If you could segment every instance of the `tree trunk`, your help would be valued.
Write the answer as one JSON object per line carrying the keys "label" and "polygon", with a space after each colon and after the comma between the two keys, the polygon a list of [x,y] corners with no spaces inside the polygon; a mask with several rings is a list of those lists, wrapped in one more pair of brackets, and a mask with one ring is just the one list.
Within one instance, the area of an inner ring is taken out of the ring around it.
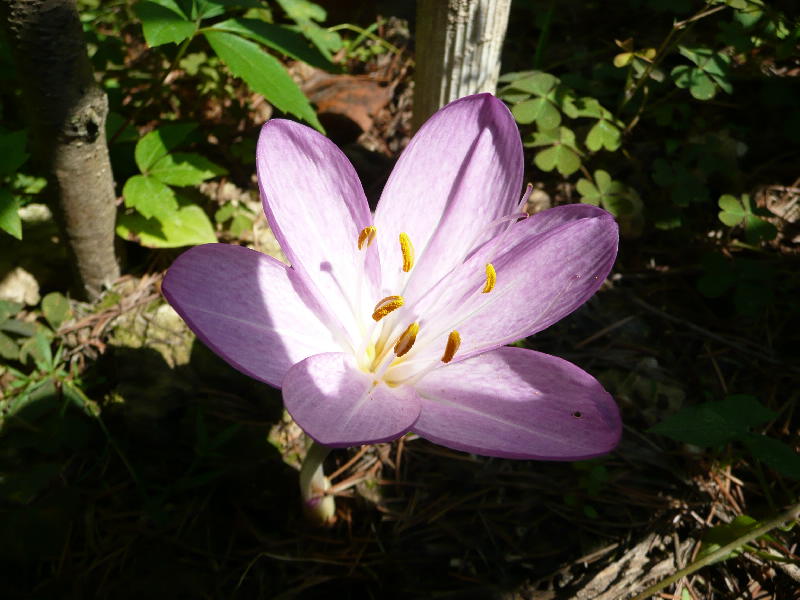
{"label": "tree trunk", "polygon": [[104,287],[120,275],[114,249],[115,199],[114,186],[105,135],[105,122],[108,110],[107,97],[95,82],[74,0],[3,0],[4,21],[30,118],[35,154],[47,168],[50,190],[56,197],[56,211],[77,270],[81,294],[90,299],[96,298]]}
{"label": "tree trunk", "polygon": [[416,62],[414,82],[414,102],[412,123],[415,130],[434,112],[443,105],[460,97],[481,92],[495,92],[500,66],[500,54],[508,22],[511,0],[417,0],[416,33]]}

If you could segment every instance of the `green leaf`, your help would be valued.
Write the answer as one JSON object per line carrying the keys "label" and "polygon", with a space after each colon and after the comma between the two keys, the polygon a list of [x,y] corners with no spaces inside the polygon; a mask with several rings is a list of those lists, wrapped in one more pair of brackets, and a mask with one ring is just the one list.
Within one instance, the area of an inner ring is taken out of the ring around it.
{"label": "green leaf", "polygon": [[27,131],[23,129],[14,132],[6,133],[0,133],[0,176],[5,175],[13,174],[25,163],[30,155],[26,152],[27,136]]}
{"label": "green leaf", "polygon": [[745,218],[745,236],[748,242],[754,244],[766,240],[771,240],[776,237],[778,232],[776,227],[772,224],[762,219],[755,215],[751,214]]}
{"label": "green leaf", "polygon": [[41,305],[43,314],[45,318],[54,330],[58,330],[60,326],[71,314],[71,310],[69,302],[65,296],[58,292],[51,292],[42,299]]}
{"label": "green leaf", "polygon": [[189,123],[174,123],[162,126],[146,134],[137,144],[135,150],[135,160],[142,173],[146,173],[158,160],[165,156],[174,148],[181,144],[188,135],[197,127],[197,123],[187,122]]}
{"label": "green leaf", "polygon": [[169,43],[180,43],[193,35],[196,31],[197,27],[195,23],[184,16],[178,7],[168,8],[162,4],[149,1],[139,2],[133,9],[141,21],[145,40],[150,47],[154,47]]}
{"label": "green leaf", "polygon": [[587,135],[585,143],[588,149],[592,151],[597,151],[604,147],[610,151],[615,151],[621,146],[621,132],[619,128],[608,120],[601,119],[591,128]]}
{"label": "green leaf", "polygon": [[752,396],[742,395],[733,395],[721,401],[704,403],[684,408],[649,430],[678,441],[704,447],[710,447],[722,445],[749,433],[749,428],[762,424],[773,418],[777,415],[765,407]]}
{"label": "green leaf", "polygon": [[243,19],[231,19],[214,25],[213,29],[237,34],[267,46],[280,53],[313,66],[329,71],[338,69],[330,60],[315,47],[310,46],[303,37],[296,32],[284,27],[254,19]]}
{"label": "green leaf", "polygon": [[699,68],[686,65],[680,65],[671,70],[671,75],[677,87],[685,89],[688,88],[692,96],[699,100],[708,100],[714,97],[716,92],[716,88],[710,77]]}
{"label": "green leaf", "polygon": [[166,184],[178,186],[196,185],[215,176],[226,174],[227,170],[202,156],[194,153],[175,153],[164,156],[155,163],[149,171],[149,175]]}
{"label": "green leaf", "polygon": [[189,204],[181,207],[162,222],[152,219],[146,219],[140,215],[121,215],[118,220],[116,231],[122,238],[139,243],[143,246],[153,248],[170,248],[217,242],[212,225],[204,211],[197,205]]}
{"label": "green leaf", "polygon": [[562,175],[567,176],[577,171],[580,167],[581,162],[580,158],[572,148],[564,145],[556,145],[541,151],[534,157],[534,164],[544,171],[552,171],[555,167]]}
{"label": "green leaf", "polygon": [[558,78],[548,73],[542,72],[537,72],[532,75],[512,82],[509,87],[532,94],[539,96],[545,96],[554,89],[559,82]]}
{"label": "green leaf", "polygon": [[20,205],[9,189],[5,188],[0,188],[0,228],[19,240],[22,240],[22,230],[21,221],[18,211]]}
{"label": "green leaf", "polygon": [[[725,546],[735,541],[749,532],[759,527],[761,523],[746,515],[739,515],[730,523],[714,527],[710,529],[703,535],[701,548],[697,555],[696,560],[699,560]],[[735,550],[718,560],[725,560],[739,554],[739,550]]]}
{"label": "green leaf", "polygon": [[800,480],[800,455],[789,446],[779,440],[763,435],[749,434],[742,437],[742,441],[753,456],[774,470],[788,477]]}
{"label": "green leaf", "polygon": [[179,208],[174,192],[166,185],[153,177],[142,175],[136,175],[128,179],[123,189],[123,196],[127,207],[134,208],[146,218],[167,218]]}
{"label": "green leaf", "polygon": [[254,43],[233,34],[216,31],[206,31],[204,34],[210,45],[235,76],[241,77],[255,91],[261,94],[281,111],[289,113],[305,120],[319,130],[324,131],[313,109],[307,99],[277,59],[266,53]]}
{"label": "green leaf", "polygon": [[0,356],[7,360],[17,360],[19,355],[19,348],[13,339],[1,332],[0,333]]}
{"label": "green leaf", "polygon": [[527,124],[536,121],[540,129],[552,129],[559,126],[561,122],[561,116],[558,110],[548,99],[539,97],[521,102],[512,106],[512,113],[519,124]]}
{"label": "green leaf", "polygon": [[290,19],[294,21],[311,20],[321,22],[326,19],[326,11],[320,6],[307,0],[278,0],[278,3]]}
{"label": "green leaf", "polygon": [[9,318],[15,315],[25,306],[21,303],[7,300],[0,300],[0,325]]}

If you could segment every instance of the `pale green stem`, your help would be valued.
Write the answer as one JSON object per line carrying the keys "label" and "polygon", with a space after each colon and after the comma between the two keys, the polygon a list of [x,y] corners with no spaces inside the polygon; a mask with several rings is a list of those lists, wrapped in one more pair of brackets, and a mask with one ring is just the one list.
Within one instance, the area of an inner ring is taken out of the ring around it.
{"label": "pale green stem", "polygon": [[304,512],[309,520],[318,525],[324,525],[332,522],[335,512],[335,503],[334,496],[326,493],[331,486],[330,482],[324,474],[323,465],[325,459],[332,449],[312,441],[302,465],[299,478]]}
{"label": "pale green stem", "polygon": [[666,587],[695,572],[703,567],[725,558],[734,551],[746,544],[779,527],[788,522],[793,522],[800,517],[800,504],[796,504],[788,510],[738,538],[713,552],[694,562],[663,580],[655,584],[636,596],[631,600],[645,600],[656,594]]}

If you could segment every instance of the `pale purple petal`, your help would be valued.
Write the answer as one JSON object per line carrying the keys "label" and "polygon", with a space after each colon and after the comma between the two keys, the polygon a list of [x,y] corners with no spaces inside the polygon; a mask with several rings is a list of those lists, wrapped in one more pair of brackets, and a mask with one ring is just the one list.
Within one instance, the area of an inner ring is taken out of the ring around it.
{"label": "pale purple petal", "polygon": [[287,374],[283,382],[283,399],[287,410],[300,427],[318,443],[332,447],[344,447],[389,441],[406,433],[415,423],[420,411],[420,400],[413,388],[409,386],[390,387],[375,380],[374,376],[359,369],[351,355],[339,353],[329,353],[312,356],[293,366]]}
{"label": "pale purple petal", "polygon": [[185,252],[173,262],[162,284],[162,291],[165,297],[202,341],[235,368],[252,377],[278,387],[291,366],[311,355],[340,349],[328,330],[306,303],[312,301],[292,270],[273,258],[243,247],[223,244],[209,244],[195,247]]}
{"label": "pale purple petal", "polygon": [[[414,306],[408,308],[406,320],[419,320],[420,332],[404,363],[391,369],[390,374],[396,380],[403,380],[425,365],[442,357],[449,331],[458,330],[462,343],[455,360],[492,349],[528,336],[548,327],[575,310],[593,295],[607,276],[616,257],[618,238],[617,226],[611,214],[596,208],[598,216],[567,221],[542,233],[535,218],[516,223],[506,234],[486,244],[467,261],[446,277]],[[486,282],[486,263],[491,263],[496,271],[496,285],[490,293],[481,293]]]}
{"label": "pale purple petal", "polygon": [[617,445],[621,434],[621,422],[618,409],[612,398],[593,377],[576,366],[560,358],[520,348],[505,347],[431,372],[416,387],[422,398],[422,412],[412,430],[432,442],[467,452],[499,457],[555,460],[575,460],[593,457],[609,452]]}
{"label": "pale purple petal", "polygon": [[377,253],[371,250],[367,273],[364,277],[364,253],[358,250],[357,242],[360,231],[371,224],[372,219],[361,184],[350,162],[332,142],[314,130],[294,122],[274,118],[263,126],[257,147],[257,170],[265,211],[271,227],[288,259],[309,288],[327,309],[324,317],[329,327],[335,328],[339,321],[351,339],[355,339],[357,328],[353,312],[358,310],[359,302],[373,305],[377,294],[378,272]]}
{"label": "pale purple petal", "polygon": [[409,282],[409,293],[429,287],[466,256],[470,250],[490,238],[499,227],[486,227],[493,221],[514,212],[520,197],[523,173],[523,156],[519,133],[513,118],[503,103],[489,94],[481,94],[456,100],[440,110],[423,125],[402,154],[384,189],[375,214],[385,293],[401,294],[402,260],[398,239],[400,232],[407,232],[418,257]]}

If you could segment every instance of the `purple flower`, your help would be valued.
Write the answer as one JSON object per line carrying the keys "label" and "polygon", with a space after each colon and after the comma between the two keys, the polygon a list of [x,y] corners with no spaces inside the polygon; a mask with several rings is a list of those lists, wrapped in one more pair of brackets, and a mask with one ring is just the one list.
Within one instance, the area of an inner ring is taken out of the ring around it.
{"label": "purple flower", "polygon": [[481,94],[457,100],[440,110],[425,124],[400,157],[373,217],[354,169],[335,144],[306,126],[275,118],[264,125],[258,142],[257,167],[264,207],[270,225],[292,266],[240,246],[213,244],[191,248],[174,262],[163,283],[164,295],[196,333],[213,350],[241,372],[282,389],[286,408],[302,429],[322,446],[341,447],[392,440],[410,431],[436,443],[473,453],[510,458],[579,459],[606,453],[617,444],[622,426],[614,400],[592,376],[562,358],[504,345],[543,330],[575,310],[597,290],[611,269],[617,252],[618,230],[612,215],[588,205],[561,206],[520,220],[523,156],[518,130],[507,108],[491,95]]}

